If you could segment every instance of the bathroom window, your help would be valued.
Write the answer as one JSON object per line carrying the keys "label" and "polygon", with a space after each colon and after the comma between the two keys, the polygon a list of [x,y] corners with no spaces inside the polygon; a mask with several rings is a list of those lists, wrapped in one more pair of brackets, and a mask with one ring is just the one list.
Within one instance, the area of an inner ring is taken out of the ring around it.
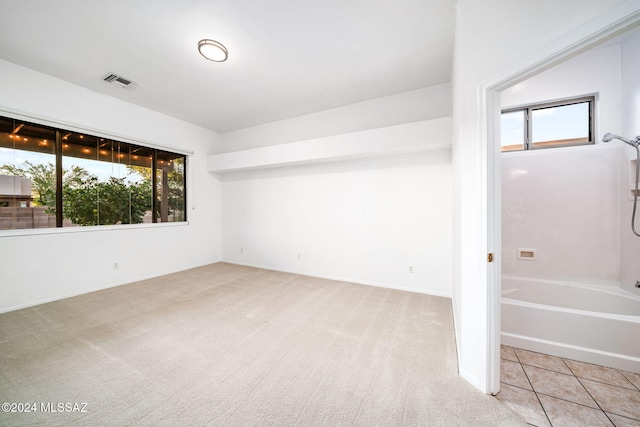
{"label": "bathroom window", "polygon": [[595,121],[594,112],[595,97],[589,96],[546,103],[536,104],[510,109],[503,110],[501,118],[502,151],[505,152],[580,145],[594,144],[594,125]]}

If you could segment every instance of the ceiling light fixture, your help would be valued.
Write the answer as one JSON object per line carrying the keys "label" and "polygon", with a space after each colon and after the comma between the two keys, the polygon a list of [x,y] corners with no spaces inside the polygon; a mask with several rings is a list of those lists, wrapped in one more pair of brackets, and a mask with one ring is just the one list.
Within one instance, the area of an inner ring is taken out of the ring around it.
{"label": "ceiling light fixture", "polygon": [[225,46],[218,42],[213,40],[207,39],[203,39],[198,42],[198,49],[201,55],[208,60],[215,62],[223,62],[227,60],[228,56],[228,51]]}

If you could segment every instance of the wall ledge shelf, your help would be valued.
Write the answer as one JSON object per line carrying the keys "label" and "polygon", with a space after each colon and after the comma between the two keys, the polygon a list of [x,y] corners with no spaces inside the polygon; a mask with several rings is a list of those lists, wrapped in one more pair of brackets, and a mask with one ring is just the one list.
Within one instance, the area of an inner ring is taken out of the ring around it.
{"label": "wall ledge shelf", "polygon": [[241,171],[320,163],[408,153],[445,150],[450,149],[452,144],[452,117],[441,118],[355,132],[326,137],[212,155],[207,156],[207,170],[212,173],[228,173]]}

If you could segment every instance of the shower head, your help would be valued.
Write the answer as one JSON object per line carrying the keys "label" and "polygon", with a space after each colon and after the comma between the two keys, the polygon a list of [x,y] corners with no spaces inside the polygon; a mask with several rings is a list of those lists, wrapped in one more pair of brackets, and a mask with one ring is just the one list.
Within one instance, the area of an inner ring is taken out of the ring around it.
{"label": "shower head", "polygon": [[613,139],[617,139],[626,143],[632,146],[633,147],[637,147],[640,143],[640,136],[637,137],[632,140],[613,134],[609,133],[605,133],[602,138],[602,142],[609,142],[613,140]]}
{"label": "shower head", "polygon": [[614,139],[617,139],[622,141],[626,143],[631,143],[631,141],[627,139],[620,136],[609,133],[605,133],[602,138],[602,142],[609,142]]}

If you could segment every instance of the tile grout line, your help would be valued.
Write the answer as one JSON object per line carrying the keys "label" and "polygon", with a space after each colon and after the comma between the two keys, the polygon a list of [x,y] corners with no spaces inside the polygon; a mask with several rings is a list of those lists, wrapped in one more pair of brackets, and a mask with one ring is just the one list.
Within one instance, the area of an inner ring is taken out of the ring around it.
{"label": "tile grout line", "polygon": [[[619,389],[634,391],[625,387],[620,386],[616,384],[612,384],[597,380],[593,379],[584,378],[578,377],[568,364],[567,365],[566,360],[572,360],[570,359],[561,358],[561,359],[569,369],[580,384],[582,386],[598,407],[614,426],[616,425],[613,421],[595,398],[589,391],[586,387],[581,380],[591,381],[611,387],[621,388]],[[608,368],[617,372],[623,376],[634,388],[635,386],[624,374],[621,370],[613,368]],[[621,416],[629,419],[636,420],[633,418],[627,417],[627,416],[611,412],[614,415]],[[597,365],[589,364],[595,366],[601,366]]]}
{"label": "tile grout line", "polygon": [[[621,371],[623,370],[615,369],[640,393],[640,387],[636,386],[625,374],[626,371]],[[640,421],[640,419],[628,417],[629,416],[618,414],[616,414],[612,412],[612,414],[636,421]],[[630,390],[632,389],[628,389],[626,390]],[[620,387],[623,388],[625,387]]]}
{"label": "tile grout line", "polygon": [[630,383],[636,390],[640,392],[640,387],[635,385],[625,374],[624,371],[620,370],[616,370]]}
{"label": "tile grout line", "polygon": [[[529,390],[521,386],[502,381],[503,384],[523,390],[527,391],[533,391],[551,426],[554,427],[538,395],[543,395],[552,398],[598,411],[604,414],[611,424],[615,427],[615,423],[611,419],[607,413],[588,390],[581,380],[591,381],[600,384],[611,387],[615,387],[623,390],[640,392],[640,389],[620,370],[615,368],[605,367],[613,370],[622,375],[625,380],[630,383],[632,388],[628,388],[617,384],[613,384],[596,379],[582,378],[577,376],[566,361],[573,360],[560,357],[556,357],[561,360],[570,373],[568,374],[551,368],[538,366],[527,363],[523,363],[515,350],[515,347],[510,347],[517,361],[506,359],[501,357],[501,360],[518,363],[522,369],[532,390]],[[566,375],[575,378],[583,388],[586,393],[593,401],[596,404],[597,408],[590,406],[564,398],[554,396],[536,391],[524,367],[525,365],[533,368],[540,369],[557,374]],[[611,412],[611,414],[635,421],[640,421],[639,419],[634,418],[624,415]],[[531,352],[537,354],[555,357],[555,356],[537,352]],[[600,365],[589,364],[599,368]]]}
{"label": "tile grout line", "polygon": [[632,418],[626,415],[623,415],[615,413],[612,412],[612,414],[625,419],[626,420],[637,421],[635,422],[640,421],[640,419],[634,418]]}
{"label": "tile grout line", "polygon": [[626,387],[616,384],[605,382],[600,380],[587,378],[583,378],[583,379],[596,382],[607,385],[618,387],[629,390],[637,389],[636,390],[640,391],[640,390],[624,373],[625,371],[615,368],[602,365],[597,365],[592,363],[576,361],[572,359],[564,358],[560,358],[565,364],[576,378],[581,378],[575,373],[573,371],[570,367],[565,361],[568,360],[592,366],[598,368],[604,368],[609,369],[618,373],[630,384],[632,388],[630,389]]}
{"label": "tile grout line", "polygon": [[553,427],[553,423],[551,422],[550,418],[535,389],[528,375],[524,369],[520,360],[520,358],[514,348],[513,352],[518,360],[520,367],[524,373],[526,378],[530,385],[533,392],[534,392],[535,396],[538,401],[541,408],[551,427]]}
{"label": "tile grout line", "polygon": [[[597,406],[599,410],[601,410],[609,420],[613,424],[612,420],[608,417],[600,405],[587,389],[580,379],[569,365],[564,358],[560,358],[563,363],[569,370],[573,376],[583,388],[584,390],[589,396]],[[576,403],[578,402],[573,402]]]}
{"label": "tile grout line", "polygon": [[629,388],[618,385],[605,382],[598,380],[583,377],[575,376],[577,378],[585,380],[604,385],[630,391],[634,392],[638,392],[639,390]]}
{"label": "tile grout line", "polygon": [[[609,411],[611,414],[632,420],[639,421],[640,421],[640,419],[634,418],[627,415],[620,414],[615,412]],[[610,384],[594,381],[607,386],[620,388],[624,390],[635,391],[633,390],[618,386]],[[600,405],[591,394],[587,389],[587,392],[601,409],[605,414],[608,418],[607,412],[603,409],[602,409]],[[576,377],[582,386],[586,389],[586,388],[579,377]],[[583,379],[589,381],[593,381],[588,379]],[[614,425],[613,421],[611,421]]]}
{"label": "tile grout line", "polygon": [[575,377],[583,388],[592,399],[598,407],[611,423],[615,426],[615,424],[597,401],[588,390],[582,382],[579,377],[575,376]]}
{"label": "tile grout line", "polygon": [[[587,408],[595,410],[599,410],[602,412],[604,412],[598,404],[598,408],[594,408],[594,407],[583,404],[584,403],[575,402],[566,398],[559,397],[555,396],[545,393],[540,392],[536,392],[536,394],[538,394],[549,397],[555,399],[581,406]],[[597,406],[597,402],[594,401]]]}
{"label": "tile grout line", "polygon": [[[582,403],[572,401],[565,398],[555,396],[545,393],[533,391],[533,392],[537,395],[541,395],[549,397],[555,399],[581,406],[587,408],[597,410],[604,412],[600,407],[596,408],[586,405]],[[520,386],[511,384],[507,382],[501,381],[501,383],[521,390],[528,391],[532,391],[532,390],[527,389]],[[630,418],[624,415],[616,414],[612,412],[612,414],[635,420],[634,418]],[[594,402],[597,403],[594,398]]]}
{"label": "tile grout line", "polygon": [[[520,363],[523,366],[527,366],[552,372],[558,374],[572,376],[576,378],[581,378],[590,381],[609,386],[617,387],[625,390],[636,391],[640,391],[640,389],[628,379],[624,372],[615,368],[608,367],[601,365],[595,365],[590,363],[582,362],[596,367],[602,367],[614,370],[623,376],[626,381],[630,384],[632,388],[628,388],[620,385],[609,382],[605,382],[601,380],[590,378],[586,378],[580,377],[567,365],[565,361],[568,360],[575,361],[572,359],[568,359],[547,354],[543,353],[535,352],[528,350],[524,350],[537,354],[549,356],[556,357],[562,360],[562,361],[569,370],[570,374],[564,373],[551,368],[534,365],[527,363],[523,363],[519,361],[516,363]],[[507,359],[502,359],[508,361],[515,362],[515,361]],[[516,358],[518,358],[516,353]]]}
{"label": "tile grout line", "polygon": [[[632,388],[628,388],[617,384],[613,384],[609,382],[604,382],[604,381],[591,378],[582,377],[577,375],[570,369],[571,374],[567,374],[562,372],[557,371],[553,369],[538,366],[529,364],[522,364],[522,365],[544,370],[558,374],[572,376],[576,378],[594,382],[608,386],[615,387],[625,390],[634,391],[640,391],[635,385],[631,383]],[[624,376],[621,371],[617,370],[617,371]],[[630,382],[626,377],[625,375],[625,379]],[[593,366],[599,366],[598,364]],[[507,358],[503,360],[508,360]]]}

